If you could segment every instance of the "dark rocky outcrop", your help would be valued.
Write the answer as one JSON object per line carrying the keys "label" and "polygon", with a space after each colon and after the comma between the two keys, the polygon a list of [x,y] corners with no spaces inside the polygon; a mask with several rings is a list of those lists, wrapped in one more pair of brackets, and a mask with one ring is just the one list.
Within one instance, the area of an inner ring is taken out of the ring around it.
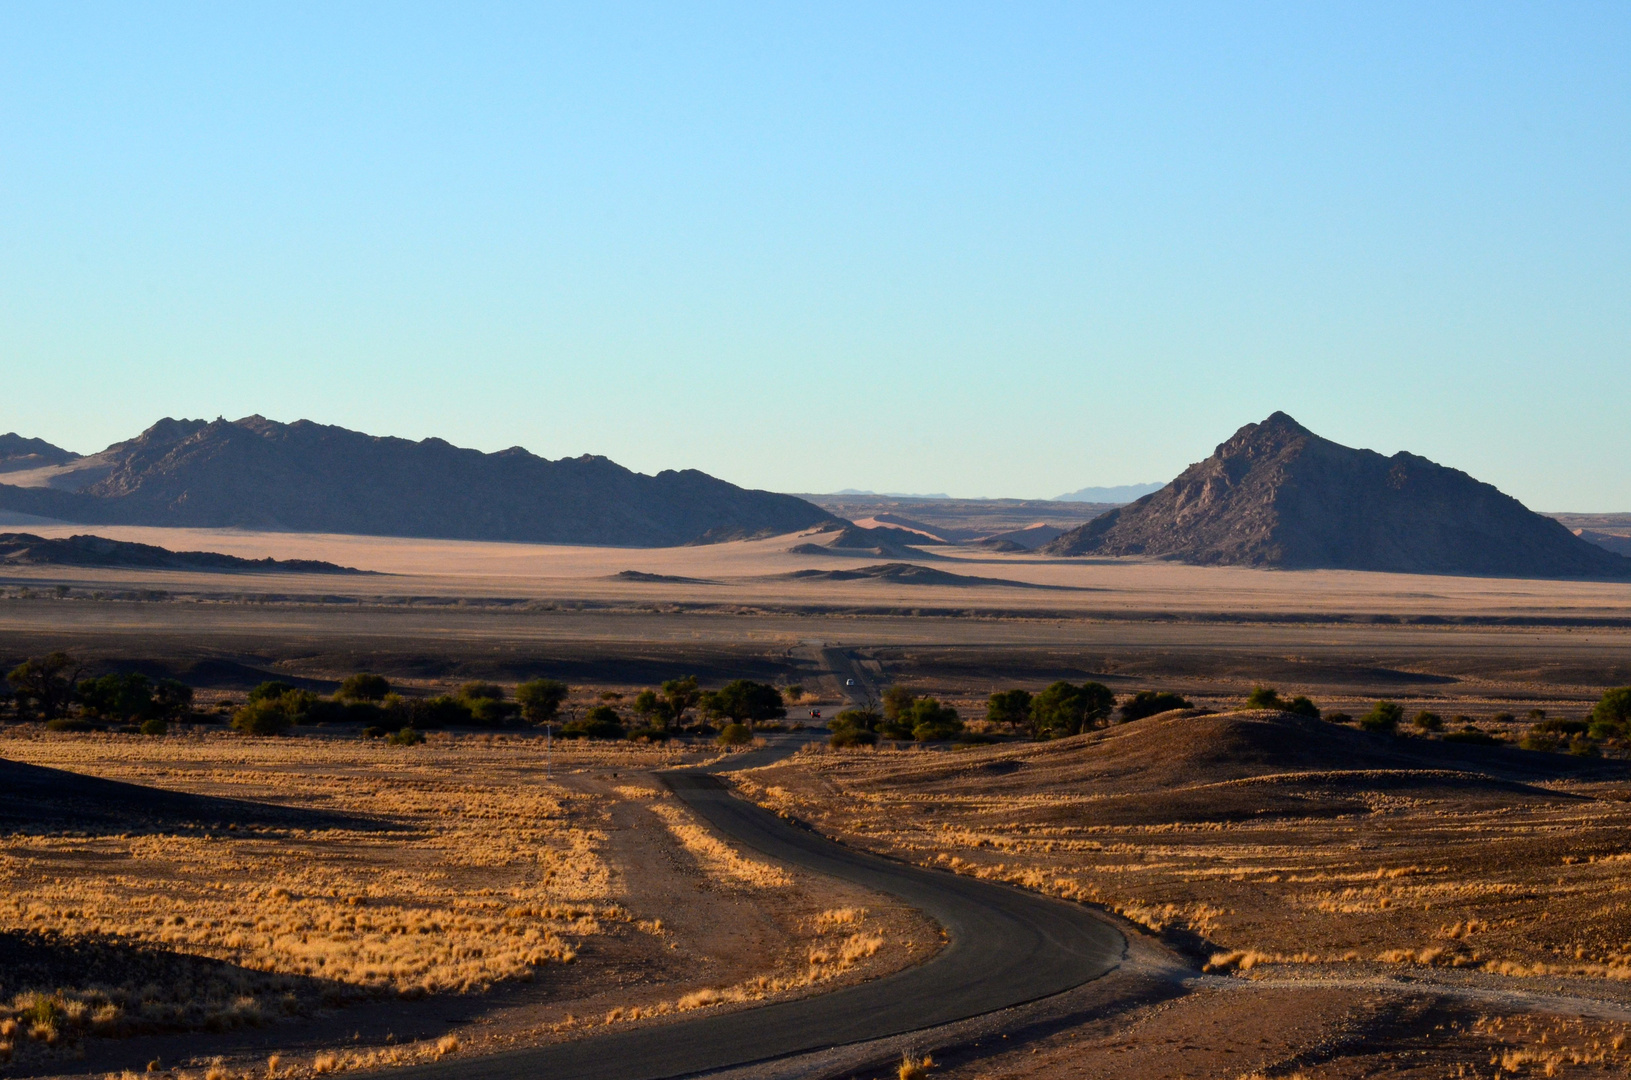
{"label": "dark rocky outcrop", "polygon": [[1459,471],[1402,451],[1388,458],[1372,451],[1347,448],[1313,434],[1279,411],[1260,424],[1244,426],[1208,459],[1190,467],[1164,488],[1065,533],[1041,550],[1053,555],[1143,555],[1200,564],[1296,568],[1336,568],[1398,572],[1570,578],[1631,578],[1631,561],[1583,541],[1555,520],[1531,512],[1515,499]]}
{"label": "dark rocky outcrop", "polygon": [[326,574],[363,574],[368,572],[317,560],[248,559],[214,552],[192,551],[173,551],[162,547],[110,539],[92,535],[76,535],[66,538],[49,539],[26,533],[0,533],[0,566],[66,566],[226,572],[280,572]]}
{"label": "dark rocky outcrop", "polygon": [[797,497],[743,489],[693,469],[640,475],[598,455],[550,461],[517,447],[491,454],[456,447],[436,438],[415,442],[300,421],[286,425],[254,416],[237,421],[163,420],[138,437],[87,459],[83,485],[74,487],[72,471],[36,488],[0,484],[0,508],[81,523],[253,528],[415,537],[665,547],[787,533],[834,521],[832,515]]}

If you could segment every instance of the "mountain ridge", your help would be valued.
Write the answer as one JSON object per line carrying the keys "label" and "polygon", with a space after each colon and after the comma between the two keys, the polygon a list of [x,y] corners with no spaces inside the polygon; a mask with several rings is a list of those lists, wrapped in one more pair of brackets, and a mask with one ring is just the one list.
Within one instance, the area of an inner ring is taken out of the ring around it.
{"label": "mountain ridge", "polygon": [[1205,460],[1191,466],[1163,488],[1067,532],[1039,550],[1049,555],[1141,555],[1199,564],[1533,577],[1631,578],[1631,561],[1584,541],[1555,520],[1530,511],[1517,500],[1467,474],[1404,451],[1389,457],[1323,440],[1281,411],[1261,423],[1244,425]]}
{"label": "mountain ridge", "polygon": [[595,454],[549,461],[517,446],[490,454],[431,438],[417,442],[301,420],[285,424],[254,415],[237,421],[161,420],[136,437],[56,468],[34,469],[27,487],[0,482],[0,509],[80,523],[245,528],[415,537],[625,546],[673,546],[793,532],[839,519],[794,496],[744,489],[696,470],[667,470],[648,477]]}

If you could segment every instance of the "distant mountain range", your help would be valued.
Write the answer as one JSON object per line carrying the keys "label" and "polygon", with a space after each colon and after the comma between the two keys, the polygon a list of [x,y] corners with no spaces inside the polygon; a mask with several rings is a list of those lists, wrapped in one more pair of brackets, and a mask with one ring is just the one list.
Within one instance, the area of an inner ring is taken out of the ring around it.
{"label": "distant mountain range", "polygon": [[1160,490],[1066,532],[1040,550],[1051,555],[1145,555],[1199,564],[1536,577],[1631,578],[1631,560],[1580,539],[1556,520],[1529,511],[1520,502],[1464,473],[1402,451],[1388,458],[1372,451],[1348,448],[1315,435],[1279,411],[1261,423],[1248,425]]}
{"label": "distant mountain range", "polygon": [[549,461],[518,447],[489,454],[430,438],[421,442],[376,436],[301,420],[287,425],[254,415],[234,422],[163,419],[137,437],[84,457],[34,439],[0,436],[0,509],[75,523],[244,528],[458,539],[634,546],[672,546],[787,533],[837,521],[831,513],[794,496],[744,489],[692,469],[640,475],[597,455]]}
{"label": "distant mountain range", "polygon": [[1139,484],[1103,487],[1086,487],[1073,492],[1055,497],[1055,502],[1080,502],[1110,504],[1124,504],[1159,490],[1164,486],[1160,483]]}

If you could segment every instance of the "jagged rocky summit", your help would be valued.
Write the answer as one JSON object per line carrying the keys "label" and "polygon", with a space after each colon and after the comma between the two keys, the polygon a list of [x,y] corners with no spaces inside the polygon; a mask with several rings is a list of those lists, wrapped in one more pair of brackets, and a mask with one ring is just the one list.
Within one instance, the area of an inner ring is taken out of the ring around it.
{"label": "jagged rocky summit", "polygon": [[1388,458],[1373,451],[1345,447],[1312,433],[1281,411],[1261,423],[1244,426],[1204,461],[1191,466],[1165,487],[1063,534],[1040,550],[1053,555],[1149,556],[1198,564],[1293,568],[1335,568],[1395,572],[1561,578],[1631,578],[1631,560],[1581,540],[1556,520],[1531,512],[1518,501],[1460,471],[1403,451]]}

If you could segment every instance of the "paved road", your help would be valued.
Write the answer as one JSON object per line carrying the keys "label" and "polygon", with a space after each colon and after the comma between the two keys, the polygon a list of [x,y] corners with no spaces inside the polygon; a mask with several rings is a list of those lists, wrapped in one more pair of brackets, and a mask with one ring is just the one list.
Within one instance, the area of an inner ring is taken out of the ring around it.
{"label": "paved road", "polygon": [[[901,1034],[997,1010],[1067,990],[1105,974],[1121,962],[1126,943],[1120,933],[1082,907],[966,877],[908,866],[839,845],[731,795],[718,777],[697,771],[679,770],[659,774],[672,790],[722,833],[769,856],[898,897],[937,920],[948,936],[948,945],[929,962],[877,980],[805,999],[621,1030],[573,1041],[392,1071],[395,1077],[455,1077],[481,1080],[663,1080],[792,1054]],[[757,765],[788,748],[771,747],[753,754],[733,755],[732,768]]]}

